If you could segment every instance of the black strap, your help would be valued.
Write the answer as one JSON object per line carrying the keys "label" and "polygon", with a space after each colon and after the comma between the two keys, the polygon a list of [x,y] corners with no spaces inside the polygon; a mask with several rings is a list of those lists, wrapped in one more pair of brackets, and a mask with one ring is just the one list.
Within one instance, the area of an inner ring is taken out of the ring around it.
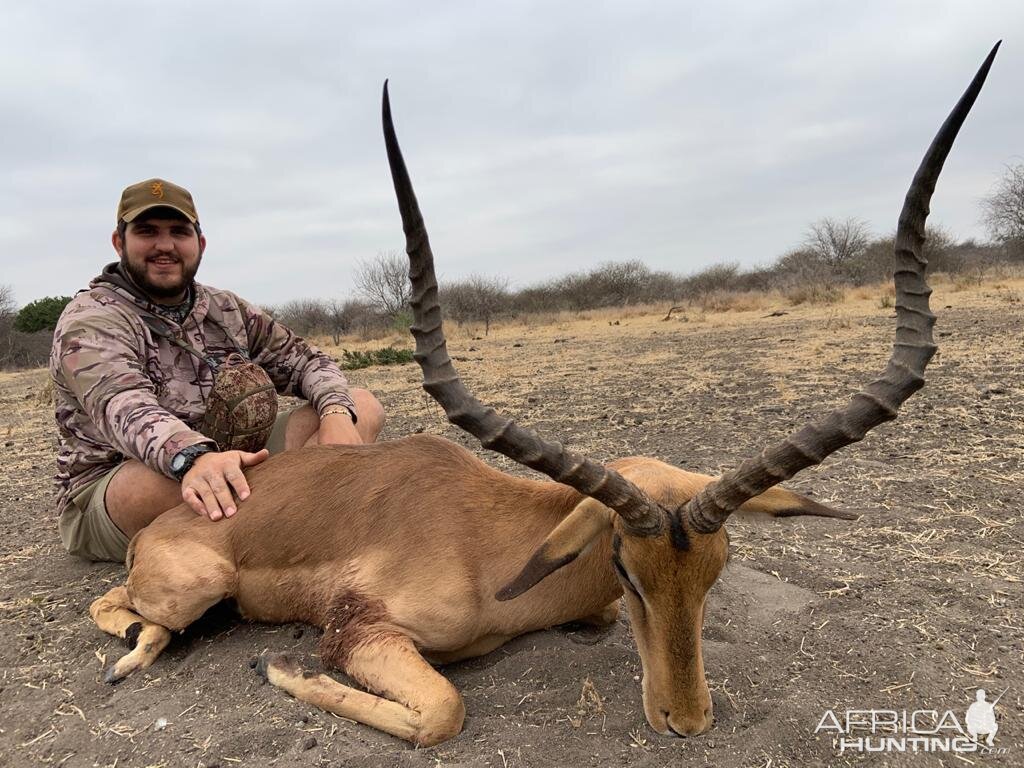
{"label": "black strap", "polygon": [[[160,337],[165,339],[170,343],[188,352],[205,363],[215,372],[220,368],[219,364],[211,357],[203,353],[175,336],[162,319],[142,314],[141,319],[151,332]],[[227,334],[237,348],[237,343]]]}

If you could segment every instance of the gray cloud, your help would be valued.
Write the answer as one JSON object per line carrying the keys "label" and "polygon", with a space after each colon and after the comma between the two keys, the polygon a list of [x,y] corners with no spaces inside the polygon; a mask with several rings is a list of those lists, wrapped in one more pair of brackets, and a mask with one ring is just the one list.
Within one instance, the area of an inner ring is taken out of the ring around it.
{"label": "gray cloud", "polygon": [[960,236],[980,236],[977,204],[1006,164],[1019,158],[1023,112],[1014,82],[1024,58],[1010,34],[1024,28],[1024,8],[1018,3],[605,3],[209,3],[43,2],[7,8],[0,38],[0,152],[6,183],[0,187],[0,283],[11,284],[19,301],[77,290],[112,256],[108,241],[118,194],[129,183],[158,174],[185,185],[194,192],[211,243],[199,278],[262,302],[348,293],[357,261],[403,245],[379,132],[380,85],[390,76],[396,122],[444,275],[501,274],[520,285],[614,259],[639,258],[656,268],[690,272],[719,261],[766,263],[799,241],[806,224],[823,216],[860,216],[881,233],[892,230],[908,180],[933,133],[994,40],[1008,36],[993,75],[949,162],[933,205],[933,219]]}

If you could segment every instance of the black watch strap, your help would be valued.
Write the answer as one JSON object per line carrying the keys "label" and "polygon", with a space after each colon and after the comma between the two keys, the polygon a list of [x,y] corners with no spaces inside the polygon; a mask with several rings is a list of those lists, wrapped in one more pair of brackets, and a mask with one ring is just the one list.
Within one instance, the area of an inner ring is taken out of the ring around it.
{"label": "black watch strap", "polygon": [[184,476],[192,467],[196,459],[201,455],[218,450],[214,446],[208,443],[199,443],[185,448],[180,451],[172,458],[170,466],[172,474],[177,481],[181,482]]}

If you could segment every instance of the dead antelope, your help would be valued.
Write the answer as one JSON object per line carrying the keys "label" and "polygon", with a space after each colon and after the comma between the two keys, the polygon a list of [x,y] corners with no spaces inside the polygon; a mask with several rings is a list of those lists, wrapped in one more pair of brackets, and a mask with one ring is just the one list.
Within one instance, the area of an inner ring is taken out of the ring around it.
{"label": "dead antelope", "polygon": [[246,472],[253,492],[234,517],[213,523],[182,505],[161,516],[131,541],[128,581],[94,602],[90,612],[100,629],[128,640],[134,649],[107,670],[112,683],[153,663],[171,638],[220,600],[233,597],[245,618],[269,622],[308,622],[324,629],[319,649],[325,666],[343,671],[372,693],[346,686],[323,674],[310,674],[281,654],[264,655],[258,669],[269,681],[302,700],[424,746],[458,735],[465,715],[460,693],[431,665],[486,654],[522,633],[574,620],[610,622],[623,594],[643,666],[642,697],[647,720],[659,734],[699,735],[712,723],[712,705],[703,670],[701,636],[706,594],[726,563],[728,543],[723,524],[731,513],[852,517],[775,486],[895,416],[899,405],[924,384],[923,371],[935,350],[921,248],[929,200],[947,153],[991,66],[994,48],[930,146],[913,180],[899,220],[896,242],[897,331],[893,353],[883,376],[855,395],[849,404],[759,453],[719,479],[683,471],[647,457],[624,458],[604,467],[512,423],[475,400],[462,385],[447,354],[429,242],[392,125],[386,87],[383,106],[385,140],[411,261],[417,354],[428,392],[440,402],[451,420],[480,439],[482,444],[552,477],[557,483],[503,475],[448,440],[425,435],[360,447],[311,447],[277,456]]}

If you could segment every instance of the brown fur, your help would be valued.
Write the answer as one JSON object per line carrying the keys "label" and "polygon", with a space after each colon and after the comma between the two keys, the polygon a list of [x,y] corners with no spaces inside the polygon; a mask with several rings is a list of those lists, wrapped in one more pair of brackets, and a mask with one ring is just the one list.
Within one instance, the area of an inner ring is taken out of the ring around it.
{"label": "brown fur", "polygon": [[[489,652],[516,635],[574,620],[609,616],[624,587],[612,566],[612,536],[620,537],[616,556],[645,598],[625,592],[644,668],[644,702],[650,723],[661,732],[698,733],[710,726],[710,707],[700,650],[704,596],[726,561],[727,541],[724,530],[708,536],[679,531],[688,540],[685,549],[669,531],[654,537],[632,536],[607,507],[557,483],[512,477],[489,467],[464,449],[439,437],[419,435],[395,441],[361,446],[317,446],[280,454],[246,472],[252,492],[234,517],[212,523],[182,505],[162,515],[132,541],[128,583],[96,601],[92,612],[102,629],[123,636],[132,621],[142,622],[143,633],[182,629],[222,598],[233,597],[246,618],[271,622],[304,621],[323,628],[321,658],[398,706],[317,675],[302,675],[291,661],[275,656],[260,667],[269,680],[309,702],[425,745],[458,733],[464,711],[458,692],[423,659],[450,661]],[[642,457],[615,461],[613,466],[669,509],[679,504],[713,480]],[[802,497],[780,490],[748,504],[748,511],[774,513],[806,507]],[[111,668],[111,680],[152,664],[160,649]],[[521,586],[513,600],[495,597],[513,581]]]}

